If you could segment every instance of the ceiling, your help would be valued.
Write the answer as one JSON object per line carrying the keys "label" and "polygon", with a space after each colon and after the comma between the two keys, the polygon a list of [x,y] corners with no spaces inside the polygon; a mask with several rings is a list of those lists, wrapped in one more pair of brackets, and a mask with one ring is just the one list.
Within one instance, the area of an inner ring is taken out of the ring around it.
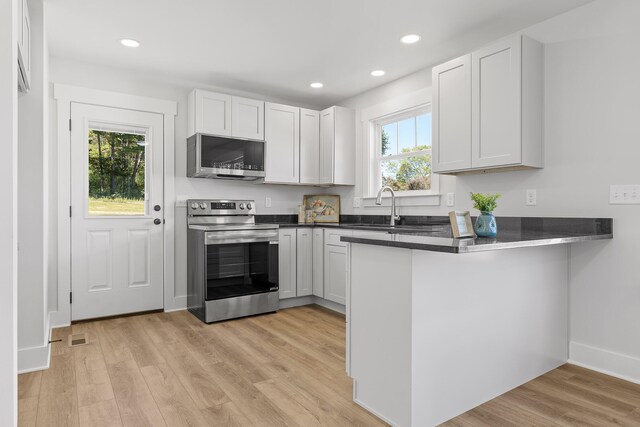
{"label": "ceiling", "polygon": [[[432,66],[496,39],[586,3],[591,0],[219,0],[48,0],[47,5],[47,28],[50,52],[54,56],[175,77],[205,84],[246,91],[316,106],[327,106],[426,67]],[[422,40],[414,45],[402,45],[399,37],[410,33],[421,34]],[[125,48],[118,43],[121,38],[132,38],[142,42],[139,48]],[[371,70],[384,69],[387,75],[376,78],[370,76]],[[324,82],[324,89],[311,89],[309,84],[316,81]]]}

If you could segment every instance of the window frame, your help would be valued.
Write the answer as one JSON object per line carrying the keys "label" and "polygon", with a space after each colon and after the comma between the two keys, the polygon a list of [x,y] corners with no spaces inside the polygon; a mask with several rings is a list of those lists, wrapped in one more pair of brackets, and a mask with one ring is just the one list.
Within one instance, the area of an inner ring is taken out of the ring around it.
{"label": "window frame", "polygon": [[[368,191],[363,199],[375,198],[379,189],[382,185],[382,169],[381,165],[383,161],[389,161],[428,154],[432,154],[432,148],[425,150],[397,154],[389,156],[383,156],[381,144],[382,130],[383,126],[427,113],[432,113],[432,108],[431,101],[369,120],[370,134],[369,147],[371,151],[370,162],[367,179],[368,185]],[[438,174],[431,172],[431,188],[428,190],[417,190],[395,191],[396,197],[410,197],[433,196],[439,196],[439,183]]]}

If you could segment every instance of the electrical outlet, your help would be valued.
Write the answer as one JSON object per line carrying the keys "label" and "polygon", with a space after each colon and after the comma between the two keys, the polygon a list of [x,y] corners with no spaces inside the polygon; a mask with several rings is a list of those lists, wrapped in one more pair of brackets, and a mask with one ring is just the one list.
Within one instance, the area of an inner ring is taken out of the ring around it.
{"label": "electrical outlet", "polygon": [[361,198],[357,197],[354,197],[353,200],[353,208],[360,208],[361,206]]}
{"label": "electrical outlet", "polygon": [[527,190],[526,191],[526,200],[525,202],[527,206],[533,206],[537,205],[537,191],[534,189],[529,189]]}
{"label": "electrical outlet", "polygon": [[640,204],[640,185],[610,185],[610,204]]}
{"label": "electrical outlet", "polygon": [[270,208],[272,205],[272,201],[270,197],[265,197],[265,206],[266,208]]}
{"label": "electrical outlet", "polygon": [[455,205],[455,193],[447,193],[446,196],[446,205],[450,207]]}

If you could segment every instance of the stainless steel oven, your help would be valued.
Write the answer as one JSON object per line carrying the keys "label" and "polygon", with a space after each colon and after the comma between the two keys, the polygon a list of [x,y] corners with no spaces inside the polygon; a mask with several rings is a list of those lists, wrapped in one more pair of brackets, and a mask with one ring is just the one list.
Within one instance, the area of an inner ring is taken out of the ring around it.
{"label": "stainless steel oven", "polygon": [[195,134],[187,139],[187,177],[253,180],[265,177],[264,162],[264,155],[265,145],[264,141],[259,141],[228,138],[203,134]]}
{"label": "stainless steel oven", "polygon": [[188,200],[188,309],[206,323],[268,312],[276,311],[279,305],[278,252],[278,225],[255,223],[255,205],[254,201],[226,200],[198,200]]}

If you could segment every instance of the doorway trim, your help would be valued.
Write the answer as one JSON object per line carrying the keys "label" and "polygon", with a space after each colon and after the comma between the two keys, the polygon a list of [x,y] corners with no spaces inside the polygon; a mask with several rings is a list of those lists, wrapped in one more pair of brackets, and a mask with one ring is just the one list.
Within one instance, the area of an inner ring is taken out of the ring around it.
{"label": "doorway trim", "polygon": [[177,113],[177,102],[60,84],[55,83],[53,87],[53,97],[57,102],[57,147],[58,153],[57,194],[58,236],[57,311],[51,313],[51,327],[69,326],[71,322],[71,304],[69,298],[71,290],[71,219],[69,215],[69,207],[71,203],[71,183],[70,170],[71,136],[70,127],[72,102],[149,112],[163,115],[164,148],[163,152],[164,174],[163,178],[164,212],[165,217],[163,260],[164,265],[163,278],[164,311],[171,311],[180,307],[175,298],[175,190],[175,117]]}

